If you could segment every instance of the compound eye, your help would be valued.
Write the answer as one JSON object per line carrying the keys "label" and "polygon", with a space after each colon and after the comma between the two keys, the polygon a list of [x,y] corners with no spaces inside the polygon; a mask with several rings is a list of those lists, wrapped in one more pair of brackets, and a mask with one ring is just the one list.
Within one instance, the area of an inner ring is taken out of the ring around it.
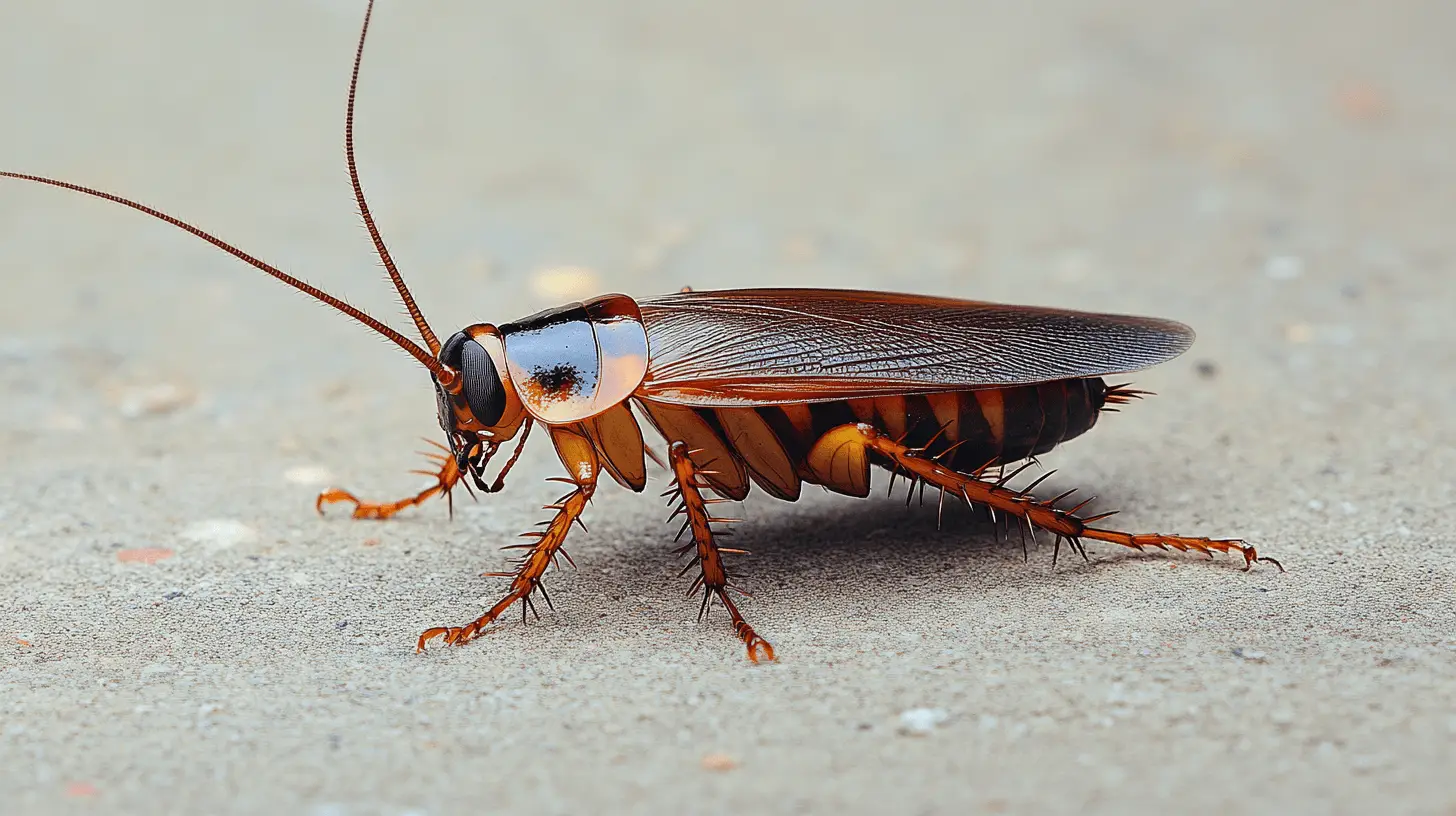
{"label": "compound eye", "polygon": [[458,372],[461,368],[461,358],[465,344],[471,339],[464,331],[453,333],[444,343],[439,354],[440,363]]}
{"label": "compound eye", "polygon": [[492,359],[483,346],[472,339],[466,339],[460,348],[459,370],[462,378],[462,390],[468,406],[478,422],[487,427],[496,425],[504,414],[507,400],[504,386]]}

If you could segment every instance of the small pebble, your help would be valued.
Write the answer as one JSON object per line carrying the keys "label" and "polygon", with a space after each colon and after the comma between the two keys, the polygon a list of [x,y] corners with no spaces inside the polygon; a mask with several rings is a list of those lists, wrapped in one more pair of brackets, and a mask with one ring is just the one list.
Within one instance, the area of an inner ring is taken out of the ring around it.
{"label": "small pebble", "polygon": [[704,770],[724,772],[733,770],[738,767],[738,763],[736,759],[726,754],[720,753],[710,753],[703,756],[701,760],[701,765]]}
{"label": "small pebble", "polygon": [[1258,650],[1240,647],[1237,647],[1232,650],[1233,655],[1249,662],[1254,662],[1261,663],[1266,662],[1266,654]]}
{"label": "small pebble", "polygon": [[1301,257],[1290,255],[1276,255],[1267,259],[1264,268],[1265,275],[1272,280],[1285,281],[1297,279],[1304,273],[1304,263]]}
{"label": "small pebble", "polygon": [[134,563],[151,565],[174,556],[175,552],[171,549],[151,547],[118,550],[116,554],[117,561],[121,563]]}
{"label": "small pebble", "polygon": [[1296,323],[1285,326],[1285,337],[1288,342],[1299,344],[1309,343],[1313,338],[1314,334],[1314,328],[1306,323]]}
{"label": "small pebble", "polygon": [[1386,761],[1377,755],[1367,754],[1358,754],[1350,758],[1350,765],[1353,770],[1359,773],[1367,773],[1378,770],[1389,765]]}
{"label": "small pebble", "polygon": [[911,736],[922,736],[930,734],[939,726],[946,722],[949,715],[944,709],[920,708],[914,708],[902,712],[899,718],[899,732],[904,735]]}
{"label": "small pebble", "polygon": [[65,796],[73,798],[88,798],[95,797],[99,792],[97,788],[90,783],[84,782],[70,782],[65,789]]}
{"label": "small pebble", "polygon": [[290,468],[284,472],[284,478],[290,483],[309,486],[314,486],[327,484],[334,480],[329,470],[321,466],[313,465],[302,465]]}
{"label": "small pebble", "polygon": [[184,386],[172,383],[161,383],[149,385],[128,387],[122,390],[117,399],[118,412],[127,419],[136,419],[146,416],[157,416],[169,414],[192,404],[196,398],[195,392]]}
{"label": "small pebble", "polygon": [[251,528],[239,521],[231,519],[208,519],[190,524],[179,534],[183,540],[216,548],[228,548],[253,538],[255,534]]}

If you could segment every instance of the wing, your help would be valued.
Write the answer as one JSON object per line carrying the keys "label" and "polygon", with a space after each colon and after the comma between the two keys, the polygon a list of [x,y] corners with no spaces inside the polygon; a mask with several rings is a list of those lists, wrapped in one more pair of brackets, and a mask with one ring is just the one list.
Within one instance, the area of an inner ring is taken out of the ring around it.
{"label": "wing", "polygon": [[815,289],[747,289],[681,293],[639,301],[649,345],[649,367],[638,395],[655,401],[700,406],[764,405],[1009,386],[1133,371],[1172,359],[1190,347],[1194,333],[1180,322],[889,293]]}

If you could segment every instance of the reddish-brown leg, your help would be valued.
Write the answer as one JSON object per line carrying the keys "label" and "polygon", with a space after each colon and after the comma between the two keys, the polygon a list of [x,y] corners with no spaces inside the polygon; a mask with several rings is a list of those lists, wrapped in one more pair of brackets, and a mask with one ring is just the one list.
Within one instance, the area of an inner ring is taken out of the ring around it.
{"label": "reddish-brown leg", "polygon": [[980,505],[1022,521],[1029,529],[1038,528],[1054,534],[1059,545],[1065,539],[1074,550],[1083,552],[1081,541],[1087,539],[1105,541],[1140,550],[1150,547],[1202,553],[1212,556],[1212,552],[1237,553],[1245,559],[1247,569],[1257,562],[1268,562],[1283,570],[1276,559],[1259,556],[1255,547],[1240,540],[1225,540],[1157,534],[1136,535],[1119,531],[1096,528],[1088,525],[1113,513],[1106,513],[1084,518],[1075,514],[1086,502],[1065,511],[1054,506],[1074,490],[1049,501],[1040,501],[1025,490],[1010,489],[1004,485],[1011,477],[992,479],[983,472],[967,474],[951,470],[920,451],[906,447],[866,424],[849,424],[831,430],[817,443],[810,460],[844,463],[861,451],[872,451],[886,458],[896,470],[970,504]]}
{"label": "reddish-brown leg", "polygon": [[479,618],[463,626],[430,628],[421,634],[417,643],[417,651],[423,651],[427,643],[435,637],[442,637],[445,645],[463,645],[478,636],[484,628],[494,621],[517,601],[522,601],[534,612],[529,596],[538,591],[551,603],[540,580],[548,568],[554,564],[571,526],[581,515],[594,489],[594,483],[579,486],[556,504],[547,505],[547,509],[555,509],[556,513],[545,530],[524,534],[536,539],[533,544],[520,545],[528,550],[512,574],[490,573],[491,576],[510,575],[513,579],[508,593]]}
{"label": "reddish-brown leg", "polygon": [[316,510],[322,515],[326,504],[338,502],[351,502],[354,506],[352,517],[356,519],[388,519],[405,509],[416,506],[437,495],[447,496],[461,477],[456,461],[447,453],[424,452],[424,456],[438,465],[438,471],[413,470],[412,473],[435,477],[436,483],[415,495],[393,502],[385,503],[363,502],[347,491],[333,488],[322,491],[316,499]]}
{"label": "reddish-brown leg", "polygon": [[775,660],[774,648],[747,623],[728,594],[729,590],[745,594],[733,584],[723,562],[723,553],[742,554],[742,550],[720,548],[717,544],[711,523],[731,520],[711,517],[707,504],[725,501],[721,499],[705,499],[701,491],[709,486],[699,478],[689,456],[689,451],[685,443],[678,441],[669,446],[669,459],[675,478],[675,486],[666,495],[680,504],[669,519],[681,514],[687,516],[678,537],[691,530],[692,540],[678,550],[679,555],[695,550],[695,555],[683,573],[697,566],[701,572],[687,593],[691,596],[702,590],[703,598],[699,613],[699,621],[703,618],[715,597],[730,614],[735,634],[746,644],[748,659],[756,664],[760,659]]}
{"label": "reddish-brown leg", "polygon": [[539,590],[549,606],[550,600],[541,582],[542,575],[555,563],[573,523],[578,523],[594,491],[600,467],[598,458],[587,437],[573,429],[553,427],[550,431],[559,456],[571,475],[570,479],[558,479],[574,486],[574,490],[555,503],[545,508],[557,511],[544,530],[525,533],[524,537],[534,538],[531,543],[506,548],[527,550],[511,573],[488,573],[487,576],[512,577],[512,582],[508,593],[479,618],[462,626],[430,628],[421,634],[417,642],[417,651],[423,651],[430,640],[441,636],[446,645],[462,645],[472,640],[516,602],[523,602],[523,620],[527,610],[535,612],[529,596]]}

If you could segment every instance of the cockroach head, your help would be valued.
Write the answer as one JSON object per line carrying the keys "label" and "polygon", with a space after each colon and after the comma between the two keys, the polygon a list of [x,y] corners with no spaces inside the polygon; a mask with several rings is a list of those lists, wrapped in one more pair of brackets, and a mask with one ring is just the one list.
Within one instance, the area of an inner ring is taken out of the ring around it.
{"label": "cockroach head", "polygon": [[503,377],[504,347],[497,329],[489,324],[477,324],[456,332],[441,345],[438,358],[445,371],[433,375],[436,392],[439,422],[463,471],[478,472],[501,443],[515,437],[526,415],[507,378]]}

